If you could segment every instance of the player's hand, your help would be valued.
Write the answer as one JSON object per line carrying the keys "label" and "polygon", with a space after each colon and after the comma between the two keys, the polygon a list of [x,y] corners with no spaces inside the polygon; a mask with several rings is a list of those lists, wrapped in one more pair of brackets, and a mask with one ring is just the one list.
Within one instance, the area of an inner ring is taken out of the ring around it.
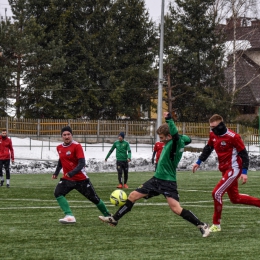
{"label": "player's hand", "polygon": [[57,175],[53,174],[52,177],[52,179],[57,179]]}
{"label": "player's hand", "polygon": [[14,160],[12,160],[12,164],[14,164]]}
{"label": "player's hand", "polygon": [[107,159],[105,159],[105,162],[107,162]]}
{"label": "player's hand", "polygon": [[163,112],[164,118],[167,117],[169,112]]}
{"label": "player's hand", "polygon": [[192,170],[194,174],[195,172],[200,166],[201,165],[199,165],[195,163],[195,165],[194,163]]}
{"label": "player's hand", "polygon": [[242,181],[242,185],[246,183],[247,181],[247,177],[248,179],[247,174],[241,174],[240,178]]}
{"label": "player's hand", "polygon": [[128,158],[127,161],[130,162],[132,160]]}

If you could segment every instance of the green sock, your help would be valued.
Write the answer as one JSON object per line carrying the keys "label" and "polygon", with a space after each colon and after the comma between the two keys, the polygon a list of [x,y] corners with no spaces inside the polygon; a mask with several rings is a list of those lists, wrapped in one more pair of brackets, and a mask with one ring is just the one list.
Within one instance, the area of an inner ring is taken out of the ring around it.
{"label": "green sock", "polygon": [[103,201],[100,199],[99,203],[96,205],[97,207],[104,216],[110,216],[110,214],[105,205]]}
{"label": "green sock", "polygon": [[60,196],[56,198],[59,205],[65,214],[66,215],[68,215],[73,216],[73,215],[70,208],[68,203],[65,197],[64,196]]}

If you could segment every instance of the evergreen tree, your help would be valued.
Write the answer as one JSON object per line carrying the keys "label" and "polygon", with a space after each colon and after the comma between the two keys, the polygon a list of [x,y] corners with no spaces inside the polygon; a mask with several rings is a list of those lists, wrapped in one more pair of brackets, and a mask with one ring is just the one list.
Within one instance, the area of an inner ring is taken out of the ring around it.
{"label": "evergreen tree", "polygon": [[165,53],[168,58],[165,67],[170,80],[170,85],[172,89],[172,94],[174,102],[173,107],[178,113],[180,120],[185,121],[203,121],[214,113],[219,113],[225,116],[225,109],[228,105],[228,98],[222,85],[223,80],[222,59],[223,54],[221,40],[221,36],[216,29],[215,18],[213,14],[209,11],[215,1],[201,0],[176,0],[176,6],[172,5],[169,6],[169,14],[165,19]]}
{"label": "evergreen tree", "polygon": [[7,27],[10,26],[10,22],[2,21],[0,25],[0,89],[1,93],[0,100],[0,116],[5,116],[7,115],[6,110],[8,103],[8,98],[7,100],[8,94],[8,89],[11,89],[12,84],[10,80],[11,76],[12,75],[8,65],[9,62],[8,55],[6,47],[7,46],[6,41],[5,32],[7,31]]}
{"label": "evergreen tree", "polygon": [[34,56],[35,44],[37,45],[38,39],[34,36],[32,32],[34,31],[41,32],[41,27],[37,25],[34,21],[27,16],[25,11],[26,7],[26,0],[9,0],[12,8],[14,23],[6,22],[3,26],[1,32],[1,45],[3,49],[3,54],[2,61],[4,66],[1,69],[3,73],[4,79],[4,84],[6,91],[4,96],[15,98],[15,103],[16,117],[19,118],[22,116],[22,109],[21,100],[23,89],[25,89],[26,83],[26,76],[31,68],[32,61]]}
{"label": "evergreen tree", "polygon": [[110,58],[110,69],[107,88],[109,88],[103,103],[105,109],[103,115],[104,118],[109,118],[114,119],[116,115],[124,114],[128,116],[132,119],[139,119],[141,115],[140,110],[141,105],[145,109],[149,109],[151,96],[154,91],[153,87],[154,75],[151,66],[155,56],[155,50],[153,49],[156,45],[156,35],[154,25],[150,19],[143,0],[117,0],[111,8],[110,25],[113,30],[110,41],[112,45],[112,51]]}
{"label": "evergreen tree", "polygon": [[104,114],[103,114],[106,109],[105,104],[108,97],[108,93],[110,92],[109,77],[112,68],[110,63],[113,62],[114,54],[113,39],[114,32],[114,28],[110,16],[110,12],[112,5],[111,0],[100,0],[98,1],[92,1],[92,5],[88,17],[87,25],[87,29],[89,40],[88,49],[91,55],[88,74],[90,81],[85,98],[85,114],[92,119],[97,119],[104,118]]}
{"label": "evergreen tree", "polygon": [[[72,1],[68,0],[64,1],[40,1],[30,0],[27,6],[27,15],[34,18],[37,24],[43,28],[44,36],[39,39],[35,55],[37,58],[32,65],[33,69],[27,76],[27,87],[24,93],[23,105],[26,117],[73,118],[79,117],[82,113],[82,107],[84,103],[84,90],[89,83],[89,78],[87,72],[87,65],[89,58],[87,47],[88,45],[86,26],[87,20],[86,21],[87,7],[84,1]],[[26,109],[30,104],[31,110]],[[34,35],[37,36],[37,31]]]}
{"label": "evergreen tree", "polygon": [[[144,1],[130,0],[120,0],[116,1],[104,0],[83,1],[79,0],[47,0],[43,1],[33,0],[9,0],[10,2],[15,22],[9,34],[6,47],[12,40],[16,49],[11,52],[19,56],[19,63],[17,57],[16,76],[18,80],[16,91],[18,116],[38,118],[75,118],[87,116],[93,119],[103,118],[114,119],[117,115],[124,114],[128,115],[135,119],[140,117],[139,111],[141,105],[145,108],[149,107],[151,93],[150,89],[154,79],[150,66],[153,60],[154,52],[151,47],[155,46],[155,34],[153,24],[150,20],[144,6]],[[12,70],[8,75],[14,75]]]}

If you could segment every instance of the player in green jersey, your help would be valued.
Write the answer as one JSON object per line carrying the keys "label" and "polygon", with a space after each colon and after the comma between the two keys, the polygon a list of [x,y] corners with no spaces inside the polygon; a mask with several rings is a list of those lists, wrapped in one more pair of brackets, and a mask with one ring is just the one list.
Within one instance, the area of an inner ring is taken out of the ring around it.
{"label": "player in green jersey", "polygon": [[166,123],[161,125],[157,130],[157,134],[159,135],[160,141],[164,142],[165,144],[160,157],[156,171],[153,177],[140,186],[134,191],[130,193],[126,202],[113,216],[103,217],[105,216],[99,216],[100,220],[113,226],[117,225],[120,218],[130,211],[136,201],[142,198],[148,199],[154,196],[163,195],[166,199],[169,206],[173,212],[194,225],[199,229],[203,237],[207,237],[210,233],[208,224],[202,222],[190,211],[181,207],[179,201],[179,195],[177,190],[176,175],[176,169],[183,153],[185,145],[189,144],[192,140],[187,136],[183,135],[179,135],[176,125],[175,125],[170,113],[166,112],[164,114]]}
{"label": "player in green jersey", "polygon": [[[118,136],[118,140],[114,142],[113,146],[112,146],[107,155],[105,159],[106,162],[109,157],[113,152],[115,148],[116,150],[116,163],[118,175],[118,180],[119,184],[116,188],[128,188],[127,182],[128,180],[128,172],[129,164],[128,164],[131,160],[131,151],[130,146],[128,142],[124,140],[124,132],[120,132]],[[124,172],[124,183],[123,181],[122,176]]]}

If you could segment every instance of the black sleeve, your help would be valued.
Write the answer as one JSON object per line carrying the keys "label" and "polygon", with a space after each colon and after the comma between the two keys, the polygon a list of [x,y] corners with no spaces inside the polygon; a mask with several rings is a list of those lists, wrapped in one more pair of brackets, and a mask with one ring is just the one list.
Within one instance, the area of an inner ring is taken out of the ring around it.
{"label": "black sleeve", "polygon": [[189,142],[187,141],[188,142],[184,142],[185,146],[190,144],[191,142],[192,144],[192,140],[191,137]]}
{"label": "black sleeve", "polygon": [[157,151],[154,151],[152,157],[152,159],[154,159],[156,152]]}
{"label": "black sleeve", "polygon": [[71,171],[67,173],[70,177],[72,177],[76,174],[84,167],[85,167],[85,158],[81,158],[79,159],[78,160],[78,165]]}
{"label": "black sleeve", "polygon": [[59,158],[58,162],[54,175],[58,176],[60,172],[61,168],[62,170],[62,165],[60,160]]}
{"label": "black sleeve", "polygon": [[214,149],[211,145],[210,147],[208,144],[203,148],[203,150],[200,156],[199,155],[199,160],[201,160],[203,162],[207,160],[207,159],[210,155]]}
{"label": "black sleeve", "polygon": [[168,113],[166,117],[165,116],[165,120],[169,120],[172,119],[171,113]]}
{"label": "black sleeve", "polygon": [[176,141],[178,141],[180,136],[179,137],[178,131],[176,134],[172,135],[173,142],[174,141],[178,142]]}
{"label": "black sleeve", "polygon": [[247,169],[248,171],[249,163],[249,158],[248,153],[246,149],[245,147],[245,149],[239,152],[238,155],[239,156],[241,157],[242,161],[242,169]]}

